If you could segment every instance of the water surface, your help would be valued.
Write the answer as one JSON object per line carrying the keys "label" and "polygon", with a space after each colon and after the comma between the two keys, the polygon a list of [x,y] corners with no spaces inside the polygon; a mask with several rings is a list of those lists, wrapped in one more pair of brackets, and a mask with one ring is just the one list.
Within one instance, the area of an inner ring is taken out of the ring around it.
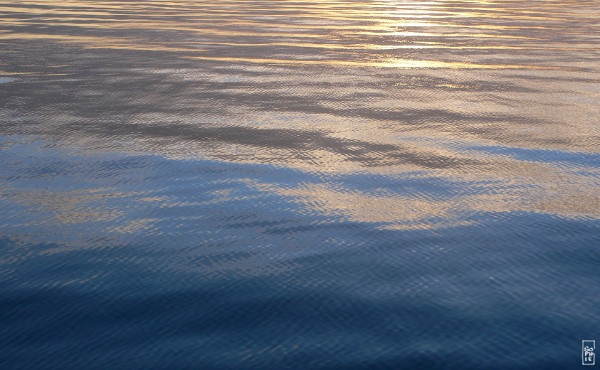
{"label": "water surface", "polygon": [[0,367],[4,369],[263,368],[575,368],[581,366],[581,339],[600,339],[600,23],[600,2],[579,0],[533,1],[191,1],[0,1],[0,327]]}

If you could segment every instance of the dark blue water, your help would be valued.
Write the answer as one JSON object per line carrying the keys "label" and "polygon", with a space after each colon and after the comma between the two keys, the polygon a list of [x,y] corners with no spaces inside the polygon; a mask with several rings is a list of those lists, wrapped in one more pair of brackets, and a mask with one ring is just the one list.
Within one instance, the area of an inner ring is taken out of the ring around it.
{"label": "dark blue water", "polygon": [[0,2],[0,369],[401,369],[459,369],[580,368],[582,339],[600,340],[600,86],[598,3],[585,1],[496,2],[438,1],[356,1],[102,2],[92,0],[77,2]]}

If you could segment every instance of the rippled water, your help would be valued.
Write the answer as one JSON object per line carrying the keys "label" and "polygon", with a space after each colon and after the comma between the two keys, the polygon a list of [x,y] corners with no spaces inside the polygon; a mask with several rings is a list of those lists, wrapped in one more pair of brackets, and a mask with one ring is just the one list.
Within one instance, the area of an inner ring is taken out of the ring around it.
{"label": "rippled water", "polygon": [[153,368],[478,368],[578,368],[581,364],[581,339],[600,339],[600,2],[579,0],[533,1],[323,1],[5,1],[0,8],[0,368],[112,369]]}

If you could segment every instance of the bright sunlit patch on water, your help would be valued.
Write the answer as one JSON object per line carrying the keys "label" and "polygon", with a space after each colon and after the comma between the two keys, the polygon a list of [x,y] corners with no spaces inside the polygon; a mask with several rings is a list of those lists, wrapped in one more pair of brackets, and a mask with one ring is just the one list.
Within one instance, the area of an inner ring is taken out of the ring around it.
{"label": "bright sunlit patch on water", "polygon": [[189,58],[200,60],[234,63],[249,63],[267,65],[299,66],[304,65],[355,67],[394,68],[405,69],[419,68],[436,69],[444,68],[455,69],[559,69],[558,67],[546,66],[503,64],[481,64],[462,62],[450,62],[430,60],[420,60],[392,59],[385,61],[362,61],[340,60],[315,60],[260,58],[239,58],[217,57],[208,57],[198,56]]}

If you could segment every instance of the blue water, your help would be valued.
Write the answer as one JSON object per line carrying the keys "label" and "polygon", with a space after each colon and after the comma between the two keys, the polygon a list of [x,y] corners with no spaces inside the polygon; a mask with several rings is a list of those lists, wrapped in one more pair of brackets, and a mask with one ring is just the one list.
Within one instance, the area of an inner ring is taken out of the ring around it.
{"label": "blue water", "polygon": [[600,340],[600,72],[595,1],[517,2],[318,1],[140,2],[0,2],[0,252],[0,369],[438,369],[568,369],[581,367],[581,340]]}

